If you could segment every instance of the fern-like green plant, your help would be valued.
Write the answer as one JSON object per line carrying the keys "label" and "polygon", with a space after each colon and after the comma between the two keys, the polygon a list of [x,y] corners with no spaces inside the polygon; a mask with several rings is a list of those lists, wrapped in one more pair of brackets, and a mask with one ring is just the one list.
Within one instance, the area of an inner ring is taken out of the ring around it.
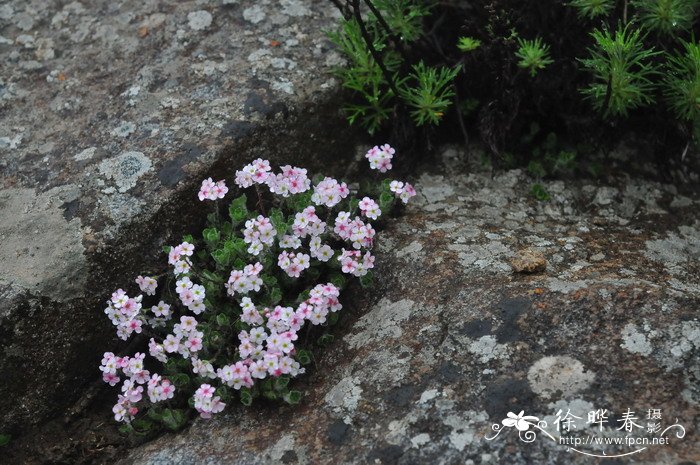
{"label": "fern-like green plant", "polygon": [[570,6],[577,8],[579,16],[591,19],[594,19],[599,16],[606,16],[611,12],[615,5],[615,0],[571,0],[569,3]]}
{"label": "fern-like green plant", "polygon": [[[345,108],[348,115],[348,119],[351,124],[358,123],[367,129],[370,134],[374,134],[391,115],[393,93],[389,86],[383,73],[367,46],[362,36],[359,24],[355,19],[341,21],[341,30],[327,33],[330,39],[350,61],[348,66],[339,67],[334,70],[335,74],[341,79],[343,87],[354,91],[361,95],[360,103],[349,104]],[[384,64],[390,72],[395,73],[400,65],[400,57],[394,50],[385,49],[385,36],[376,31],[377,27],[374,23],[367,26],[372,32],[375,50],[384,51],[383,58]]]}
{"label": "fern-like green plant", "polygon": [[[412,72],[401,89],[403,98],[411,109],[410,114],[419,127],[427,123],[438,125],[448,107],[452,104],[454,93],[452,83],[461,68],[434,67],[426,66],[422,61],[412,67]],[[409,86],[408,82],[414,84]]]}
{"label": "fern-like green plant", "polygon": [[595,42],[594,46],[588,49],[590,57],[580,60],[583,65],[592,75],[593,79],[589,86],[583,89],[582,93],[593,102],[594,107],[602,112],[606,116],[627,116],[630,110],[653,103],[653,76],[658,74],[650,59],[659,53],[645,47],[643,43],[644,37],[639,29],[619,25],[613,35],[608,29],[595,29],[591,34]]}
{"label": "fern-like green plant", "polygon": [[463,52],[470,52],[475,50],[481,45],[481,41],[477,39],[470,37],[463,36],[459,38],[457,45],[458,49]]}
{"label": "fern-like green plant", "polygon": [[539,37],[532,40],[526,40],[518,38],[518,45],[519,47],[515,54],[519,59],[518,66],[522,68],[527,69],[532,77],[536,76],[537,72],[553,62],[549,53],[549,45],[544,44]]}
{"label": "fern-like green plant", "polygon": [[696,9],[698,5],[698,0],[636,0],[632,4],[637,11],[637,16],[640,22],[647,28],[656,32],[671,35],[679,31],[683,31],[689,29],[693,24]]}
{"label": "fern-like green plant", "polygon": [[431,3],[419,0],[373,0],[371,4],[379,11],[394,34],[398,36],[403,42],[412,42],[418,39],[423,32],[423,17],[429,15],[432,6]]}
{"label": "fern-like green plant", "polygon": [[690,121],[700,121],[700,43],[692,41],[682,42],[684,52],[678,56],[670,56],[667,65],[668,76],[663,83],[664,94],[669,104],[679,119]]}

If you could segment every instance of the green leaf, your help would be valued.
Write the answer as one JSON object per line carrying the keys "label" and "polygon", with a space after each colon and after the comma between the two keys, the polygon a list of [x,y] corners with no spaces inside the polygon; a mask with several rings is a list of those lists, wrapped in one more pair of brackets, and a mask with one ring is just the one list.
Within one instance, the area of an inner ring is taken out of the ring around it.
{"label": "green leaf", "polygon": [[271,400],[276,400],[278,396],[277,395],[274,391],[270,390],[266,390],[264,391],[263,392],[263,396]]}
{"label": "green leaf", "polygon": [[359,199],[353,196],[354,197],[350,197],[349,202],[349,211],[351,214],[352,215],[358,207],[359,203]]}
{"label": "green leaf", "polygon": [[216,250],[211,254],[215,261],[222,266],[227,266],[229,262],[231,257],[229,252],[227,250],[223,249],[219,249],[217,250]]}
{"label": "green leaf", "polygon": [[162,416],[162,420],[166,427],[174,431],[178,430],[184,425],[186,420],[185,416],[181,410],[177,409],[164,409]]}
{"label": "green leaf", "polygon": [[223,313],[221,313],[216,316],[217,325],[222,326],[228,326],[230,325],[230,321],[229,316]]}
{"label": "green leaf", "polygon": [[281,210],[275,208],[270,210],[270,214],[269,217],[273,226],[277,232],[278,235],[283,235],[287,230],[288,226],[286,222],[285,218]]}
{"label": "green leaf", "polygon": [[273,287],[270,293],[270,304],[275,305],[281,301],[282,297],[282,292],[280,288],[278,287]]}
{"label": "green leaf", "polygon": [[278,280],[274,276],[266,274],[262,274],[261,278],[263,282],[266,286],[271,288],[277,286],[278,284]]}
{"label": "green leaf", "polygon": [[300,402],[302,397],[302,393],[300,391],[294,390],[290,390],[284,399],[287,403],[294,405],[299,403]]}
{"label": "green leaf", "polygon": [[222,401],[227,402],[229,401],[231,396],[230,391],[228,387],[224,385],[222,385],[216,389],[215,394],[219,396],[220,397]]}
{"label": "green leaf", "polygon": [[338,289],[342,290],[344,287],[346,283],[346,279],[343,275],[338,273],[334,273],[330,278],[330,282],[335,285]]}
{"label": "green leaf", "polygon": [[382,192],[379,199],[379,203],[380,209],[384,212],[388,212],[391,208],[391,206],[395,198],[395,196],[388,192]]}
{"label": "green leaf", "polygon": [[0,448],[9,444],[11,440],[11,435],[7,434],[0,434]]}
{"label": "green leaf", "polygon": [[[322,346],[326,346],[330,344],[334,340],[334,336],[330,334],[325,334],[321,336],[320,336],[318,340],[318,344]],[[337,315],[337,313],[333,313],[332,315]]]}
{"label": "green leaf", "polygon": [[147,416],[153,420],[158,421],[162,421],[162,413],[159,412],[159,409],[154,406],[150,408],[149,408],[147,412]]}
{"label": "green leaf", "polygon": [[248,215],[248,211],[246,206],[247,198],[245,194],[243,194],[232,201],[229,207],[229,214],[231,218],[234,223],[238,223],[246,219]]}
{"label": "green leaf", "polygon": [[201,273],[204,278],[212,282],[216,283],[220,283],[224,282],[224,278],[221,276],[215,273],[211,272],[207,270],[203,270]]}
{"label": "green leaf", "polygon": [[205,228],[202,233],[204,240],[209,244],[214,244],[218,242],[220,238],[220,234],[217,228]]}
{"label": "green leaf", "polygon": [[340,315],[339,312],[332,312],[328,317],[328,319],[329,325],[333,325],[336,324],[339,319]]}
{"label": "green leaf", "polygon": [[186,374],[182,373],[178,373],[170,377],[172,383],[177,387],[175,388],[181,389],[185,387],[189,384],[190,380],[189,376]]}
{"label": "green leaf", "polygon": [[242,388],[240,392],[240,399],[242,404],[248,406],[252,405],[253,397],[249,389],[245,388]]}
{"label": "green leaf", "polygon": [[152,429],[153,425],[152,421],[143,418],[139,418],[132,421],[132,425],[134,429],[141,433],[148,433]]}
{"label": "green leaf", "polygon": [[531,193],[537,200],[542,201],[546,201],[550,199],[550,195],[542,185],[538,183],[534,184],[531,189]]}
{"label": "green leaf", "polygon": [[302,365],[307,365],[311,363],[312,357],[311,359],[311,354],[308,350],[302,349],[298,351],[296,358],[298,362]]}
{"label": "green leaf", "polygon": [[283,390],[288,386],[290,379],[291,378],[288,376],[283,375],[275,379],[274,388],[278,391]]}
{"label": "green leaf", "polygon": [[134,432],[134,428],[128,423],[124,423],[126,424],[122,424],[118,429],[118,431],[122,434],[129,434]]}
{"label": "green leaf", "polygon": [[192,235],[190,234],[183,236],[183,242],[194,243],[194,239]]}
{"label": "green leaf", "polygon": [[371,287],[373,279],[373,275],[372,271],[368,271],[365,275],[360,277],[360,283],[363,288]]}
{"label": "green leaf", "polygon": [[166,254],[169,254],[172,248],[172,246],[163,246],[162,249]]}

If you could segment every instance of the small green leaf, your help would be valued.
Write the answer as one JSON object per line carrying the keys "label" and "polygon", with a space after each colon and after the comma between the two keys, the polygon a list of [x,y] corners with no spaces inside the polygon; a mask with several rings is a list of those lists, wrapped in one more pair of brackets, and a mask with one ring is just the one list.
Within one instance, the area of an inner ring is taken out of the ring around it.
{"label": "small green leaf", "polygon": [[153,420],[158,421],[162,421],[162,413],[160,413],[158,409],[155,406],[148,409],[147,416]]}
{"label": "small green leaf", "polygon": [[230,260],[230,254],[227,250],[223,249],[220,249],[216,250],[211,254],[215,261],[222,266],[227,266]]}
{"label": "small green leaf", "polygon": [[282,298],[282,292],[280,288],[278,287],[273,287],[270,293],[270,302],[273,306],[274,305],[280,302]]}
{"label": "small green leaf", "polygon": [[542,185],[538,183],[534,184],[531,189],[531,193],[537,200],[542,201],[546,201],[550,199],[550,195]]}
{"label": "small green leaf", "polygon": [[217,228],[205,228],[202,233],[204,240],[209,244],[214,244],[218,242],[220,238],[220,234]]}
{"label": "small green leaf", "polygon": [[274,287],[278,285],[278,280],[274,276],[266,274],[261,275],[261,277],[264,284],[268,287]]}
{"label": "small green leaf", "polygon": [[373,272],[369,271],[364,275],[360,277],[360,283],[362,287],[366,288],[371,286],[372,285],[373,277]]}
{"label": "small green leaf", "polygon": [[3,447],[9,444],[11,440],[11,435],[7,434],[0,434],[0,447]]}
{"label": "small green leaf", "polygon": [[183,236],[183,242],[194,243],[194,239],[192,235],[188,234],[188,235]]}
{"label": "small green leaf", "polygon": [[229,316],[223,313],[221,313],[216,316],[217,325],[222,326],[228,326],[230,325],[230,321]]}
{"label": "small green leaf", "polygon": [[171,380],[176,387],[176,388],[181,389],[185,387],[189,384],[190,380],[189,376],[186,374],[182,373],[178,373],[172,376],[171,375]]}
{"label": "small green leaf", "polygon": [[[322,346],[326,346],[330,344],[334,340],[334,336],[330,334],[325,334],[321,336],[320,336],[318,340],[318,344]],[[331,315],[335,315],[338,313],[334,313]]]}
{"label": "small green leaf", "polygon": [[162,420],[166,427],[174,431],[180,429],[185,423],[186,419],[182,411],[178,409],[164,409],[162,416]]}
{"label": "small green leaf", "polygon": [[339,319],[340,315],[339,312],[332,312],[328,317],[328,321],[329,325],[332,325],[336,324]]}
{"label": "small green leaf", "polygon": [[289,376],[284,376],[284,375],[275,379],[274,388],[278,391],[284,390],[288,385],[290,380]]}
{"label": "small green leaf", "polygon": [[341,275],[343,274],[336,273],[331,276],[330,281],[333,284],[339,289],[343,289],[346,283],[346,279]]}
{"label": "small green leaf", "polygon": [[162,249],[166,254],[169,254],[172,248],[171,246],[163,246]]}
{"label": "small green leaf", "polygon": [[296,390],[292,390],[287,393],[287,394],[284,399],[288,404],[294,405],[298,404],[301,400],[302,396],[301,392]]}
{"label": "small green leaf", "polygon": [[302,365],[307,365],[311,363],[311,354],[308,350],[302,349],[298,351],[296,358],[298,362]]}
{"label": "small green leaf", "polygon": [[229,214],[231,218],[234,223],[238,223],[246,219],[248,215],[248,211],[246,206],[247,198],[245,194],[243,194],[232,201],[229,207]]}
{"label": "small green leaf", "polygon": [[216,389],[215,394],[216,395],[220,397],[222,401],[227,402],[229,401],[231,396],[230,391],[228,387],[224,385],[222,385]]}
{"label": "small green leaf", "polygon": [[126,424],[122,424],[118,429],[118,431],[122,434],[129,434],[134,432],[134,428],[128,423],[124,423]]}
{"label": "small green leaf", "polygon": [[287,230],[288,226],[286,222],[285,218],[281,210],[275,208],[270,210],[270,214],[269,218],[270,218],[272,224],[277,232],[278,236],[284,234]]}
{"label": "small green leaf", "polygon": [[242,404],[248,406],[252,405],[253,397],[251,393],[249,389],[243,388],[240,392],[240,399]]}
{"label": "small green leaf", "polygon": [[351,214],[352,215],[358,207],[359,203],[359,199],[358,199],[354,196],[349,199],[349,211]]}
{"label": "small green leaf", "polygon": [[203,270],[201,273],[204,278],[212,282],[216,283],[220,283],[224,282],[224,278],[221,276],[215,273],[211,272],[207,270]]}
{"label": "small green leaf", "polygon": [[132,425],[134,429],[141,433],[148,433],[153,428],[153,424],[150,420],[142,418],[132,420]]}
{"label": "small green leaf", "polygon": [[390,210],[393,202],[395,198],[396,197],[389,192],[382,192],[379,199],[379,205],[381,210],[386,212]]}

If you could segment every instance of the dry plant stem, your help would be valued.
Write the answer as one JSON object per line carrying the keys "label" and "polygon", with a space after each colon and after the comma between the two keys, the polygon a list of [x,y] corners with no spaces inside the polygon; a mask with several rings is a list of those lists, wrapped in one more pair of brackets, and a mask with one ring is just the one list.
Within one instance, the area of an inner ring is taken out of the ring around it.
{"label": "dry plant stem", "polygon": [[344,5],[339,1],[341,0],[330,0],[330,1],[340,12],[346,20],[348,20],[353,16],[349,13],[348,9],[347,5],[348,4]]}
{"label": "dry plant stem", "polygon": [[386,68],[384,63],[374,46],[372,39],[367,30],[364,21],[361,16],[359,0],[352,0],[353,13],[355,18],[358,23],[362,36],[372,56],[377,63],[384,76],[387,81],[390,88],[396,97],[400,95],[398,90],[395,85],[392,76]]}
{"label": "dry plant stem", "polygon": [[263,204],[262,192],[260,190],[259,185],[256,185],[255,188],[258,199],[257,203],[257,207],[259,208],[263,215],[267,215]]}
{"label": "dry plant stem", "polygon": [[404,56],[402,43],[399,37],[393,32],[391,28],[388,24],[379,10],[374,5],[371,0],[364,0],[364,2],[377,19],[380,24],[385,30],[387,34],[391,39],[399,52],[403,56]]}

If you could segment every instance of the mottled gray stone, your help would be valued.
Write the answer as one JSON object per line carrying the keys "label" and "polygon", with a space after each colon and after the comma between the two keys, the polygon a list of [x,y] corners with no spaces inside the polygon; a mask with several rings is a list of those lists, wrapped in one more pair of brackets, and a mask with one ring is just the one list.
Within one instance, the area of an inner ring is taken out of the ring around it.
{"label": "mottled gray stone", "polygon": [[62,415],[96,376],[101,352],[115,348],[115,341],[100,307],[113,288],[131,283],[137,271],[161,267],[157,254],[164,241],[200,225],[195,185],[205,177],[230,177],[234,168],[262,155],[276,163],[292,163],[333,174],[343,172],[342,163],[329,163],[353,157],[350,132],[338,110],[338,86],[326,63],[331,47],[324,31],[334,25],[334,8],[325,0],[243,0],[232,2],[190,0],[173,2],[131,0],[115,1],[9,0],[0,5],[0,319],[0,432],[17,433],[51,416]]}
{"label": "mottled gray stone", "polygon": [[[562,190],[553,182],[543,182],[546,189],[557,193],[551,202],[537,202],[527,193],[533,180],[520,170],[490,173],[479,169],[477,152],[470,158],[456,149],[446,149],[441,162],[429,165],[416,181],[419,196],[377,236],[376,286],[369,293],[350,291],[346,299],[354,304],[337,331],[338,339],[320,357],[312,373],[295,384],[307,394],[299,406],[232,406],[215,420],[198,420],[182,433],[165,436],[130,452],[122,464],[207,463],[217,464],[316,463],[457,464],[530,463],[587,464],[595,460],[553,443],[542,434],[531,444],[521,442],[516,431],[505,432],[492,442],[485,439],[509,412],[533,415],[548,422],[548,431],[558,435],[554,423],[559,409],[583,418],[580,428],[587,432],[596,428],[585,424],[588,410],[607,409],[612,413],[608,437],[625,437],[616,420],[630,407],[645,424],[647,409],[661,409],[666,426],[676,420],[687,428],[683,440],[669,434],[670,445],[651,447],[632,458],[636,464],[694,463],[700,453],[698,399],[700,326],[697,310],[700,305],[698,235],[700,196],[698,192],[683,192],[686,201],[673,203],[673,195],[657,196],[653,202],[632,192],[672,192],[662,183],[626,177],[597,182],[570,179]],[[512,272],[508,263],[513,252],[532,246],[548,257],[548,268],[531,276]],[[592,446],[582,449],[591,453],[622,453],[630,450]],[[635,213],[625,225],[619,222],[633,207]],[[629,463],[627,457],[599,463]]]}

